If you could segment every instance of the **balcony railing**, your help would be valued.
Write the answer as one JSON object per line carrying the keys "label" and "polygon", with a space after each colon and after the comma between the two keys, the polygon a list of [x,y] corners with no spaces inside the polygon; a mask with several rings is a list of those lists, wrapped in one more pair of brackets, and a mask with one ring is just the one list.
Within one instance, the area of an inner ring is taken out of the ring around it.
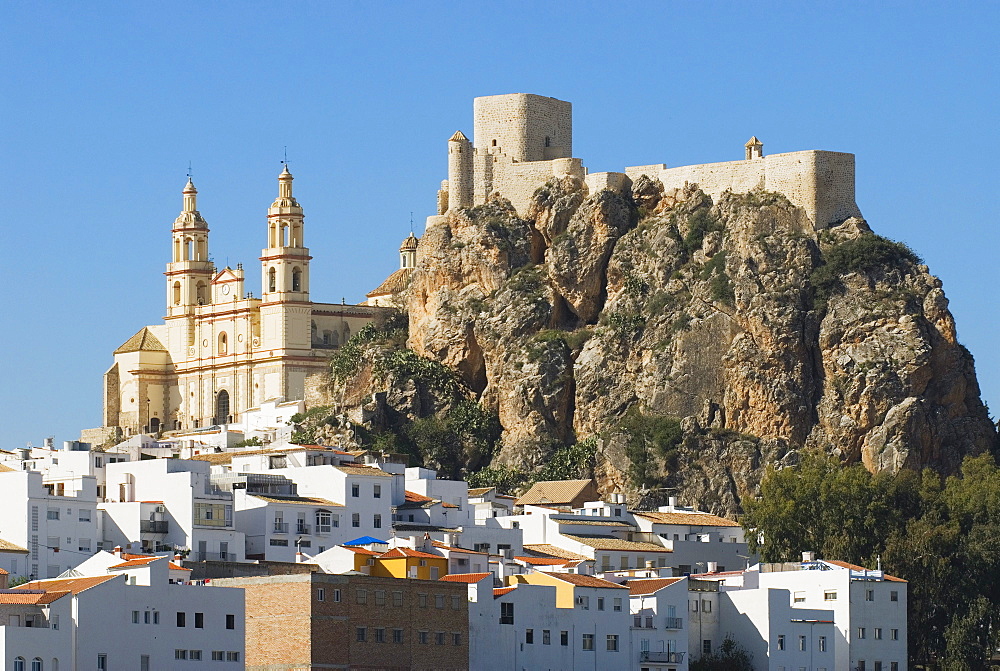
{"label": "balcony railing", "polygon": [[667,617],[665,620],[665,629],[682,629],[683,627],[682,618],[678,617]]}
{"label": "balcony railing", "polygon": [[289,525],[288,523],[280,522],[274,522],[272,533],[279,533],[283,534],[288,533]]}
{"label": "balcony railing", "polygon": [[236,561],[236,556],[234,553],[228,552],[223,553],[207,552],[192,552],[190,556],[194,561]]}
{"label": "balcony railing", "polygon": [[640,651],[640,662],[663,663],[682,663],[686,652],[664,652]]}
{"label": "balcony railing", "polygon": [[145,533],[164,534],[168,533],[168,521],[140,520],[140,533]]}
{"label": "balcony railing", "polygon": [[310,533],[310,525],[301,523],[296,525],[296,534],[301,535],[306,535]]}

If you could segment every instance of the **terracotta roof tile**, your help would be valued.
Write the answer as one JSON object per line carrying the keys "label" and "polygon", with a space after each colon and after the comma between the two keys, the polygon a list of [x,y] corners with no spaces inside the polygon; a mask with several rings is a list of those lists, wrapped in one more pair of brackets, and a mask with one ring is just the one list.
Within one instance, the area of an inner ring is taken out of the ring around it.
{"label": "terracotta roof tile", "polygon": [[646,542],[629,541],[609,536],[573,535],[567,534],[562,534],[563,537],[583,544],[598,550],[608,550],[638,552],[667,553],[673,552],[665,547]]}
{"label": "terracotta roof tile", "polygon": [[401,268],[390,274],[377,288],[366,294],[368,298],[379,296],[389,295],[398,293],[406,288],[409,284],[414,268]]}
{"label": "terracotta roof tile", "polygon": [[567,560],[585,560],[589,558],[569,551],[557,546],[549,544],[526,544],[522,547],[527,551],[545,557],[550,557],[561,558]]}
{"label": "terracotta roof tile", "polygon": [[628,528],[632,528],[635,526],[625,522],[598,520],[578,520],[554,519],[553,521],[561,525],[579,525],[602,526]]}
{"label": "terracotta roof tile", "polygon": [[626,589],[624,585],[617,584],[594,576],[580,574],[560,573],[545,573],[545,575],[582,587],[603,588]]}
{"label": "terracotta roof tile", "polygon": [[517,556],[513,558],[515,559],[531,565],[550,565],[554,566],[558,565],[560,566],[566,564],[568,560],[564,558],[535,557],[523,556]]}
{"label": "terracotta roof tile", "polygon": [[565,480],[563,481],[545,481],[537,482],[517,500],[517,505],[532,505],[544,503],[551,504],[568,504],[576,498],[588,488],[595,486],[593,480]]}
{"label": "terracotta roof tile", "polygon": [[42,605],[49,604],[67,595],[72,593],[64,590],[58,591],[54,590],[50,591],[28,591],[24,590],[25,593],[21,594],[14,592],[0,592],[0,604],[29,605]]}
{"label": "terracotta roof tile", "polygon": [[341,546],[355,553],[370,556],[380,556],[381,553],[377,552],[358,546]]}
{"label": "terracotta roof tile", "polygon": [[167,350],[148,327],[144,327],[112,353],[114,354],[135,352],[138,351],[161,351],[166,352]]}
{"label": "terracotta roof tile", "polygon": [[18,553],[27,554],[30,552],[27,549],[5,540],[0,537],[0,552],[13,552]]}
{"label": "terracotta roof tile", "polygon": [[458,547],[449,546],[445,544],[438,541],[431,541],[434,547],[453,552],[472,554],[487,555],[488,553],[481,552],[464,548]]}
{"label": "terracotta roof tile", "polygon": [[318,505],[332,507],[344,507],[343,505],[323,498],[303,496],[289,496],[273,494],[257,494],[248,492],[249,495],[266,502],[275,503],[282,503],[308,505]]}
{"label": "terracotta roof tile", "polygon": [[491,573],[470,573],[468,574],[448,574],[439,579],[443,581],[472,584],[477,583],[487,578],[492,578],[493,574]]}
{"label": "terracotta roof tile", "polygon": [[655,523],[680,525],[726,527],[741,527],[739,523],[728,519],[706,513],[649,512],[633,512],[634,515],[647,519]]}
{"label": "terracotta roof tile", "polygon": [[629,588],[630,595],[651,594],[665,587],[675,583],[684,578],[676,578],[640,579],[626,581],[625,586]]}
{"label": "terracotta roof tile", "polygon": [[4,464],[0,464],[0,472],[16,472],[19,470],[10,467]]}
{"label": "terracotta roof tile", "polygon": [[359,465],[341,465],[334,468],[349,475],[388,477],[392,477],[392,475],[380,469],[372,467]]}
{"label": "terracotta roof tile", "polygon": [[15,589],[58,591],[68,591],[76,594],[118,577],[117,575],[105,575],[101,576],[72,578],[64,579],[54,579],[33,581],[20,586]]}
{"label": "terracotta roof tile", "polygon": [[512,587],[496,588],[492,591],[495,599],[499,597],[509,593],[515,589],[516,589],[516,585]]}
{"label": "terracotta roof tile", "polygon": [[[870,571],[873,569],[868,569],[862,566],[836,560],[830,560],[822,559],[823,562],[839,567],[861,572],[866,571]],[[904,579],[898,577],[883,573],[884,580],[898,582],[909,582]]]}
{"label": "terracotta roof tile", "polygon": [[402,548],[398,547],[390,550],[378,556],[383,559],[394,559],[407,557],[414,558],[421,558],[444,559],[443,557],[407,548]]}
{"label": "terracotta roof tile", "polygon": [[485,496],[489,492],[496,489],[494,487],[484,487],[480,488],[472,488],[468,489],[468,497],[478,497]]}

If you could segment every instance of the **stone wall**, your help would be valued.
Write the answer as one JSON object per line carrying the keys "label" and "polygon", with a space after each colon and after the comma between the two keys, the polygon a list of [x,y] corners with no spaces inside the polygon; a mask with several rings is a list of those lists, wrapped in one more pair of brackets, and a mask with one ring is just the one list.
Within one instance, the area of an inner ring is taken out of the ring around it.
{"label": "stone wall", "polygon": [[756,159],[667,168],[661,164],[626,168],[626,174],[634,180],[643,174],[660,179],[667,190],[683,187],[685,183],[696,183],[707,193],[716,198],[727,190],[737,193],[743,193],[759,188],[782,193],[794,204],[803,208],[817,229],[853,216],[862,216],[855,202],[854,171],[854,154],[811,150],[771,155]]}
{"label": "stone wall", "polygon": [[476,150],[505,154],[516,161],[541,161],[572,156],[572,103],[538,95],[518,93],[514,94],[480,97],[474,98],[474,141]]}

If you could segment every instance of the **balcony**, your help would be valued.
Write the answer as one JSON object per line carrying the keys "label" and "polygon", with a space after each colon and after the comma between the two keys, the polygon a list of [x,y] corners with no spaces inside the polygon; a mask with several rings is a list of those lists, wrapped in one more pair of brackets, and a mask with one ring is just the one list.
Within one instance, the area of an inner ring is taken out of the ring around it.
{"label": "balcony", "polygon": [[289,527],[289,523],[281,522],[275,522],[273,525],[272,533],[281,534],[287,534]]}
{"label": "balcony", "polygon": [[678,617],[667,617],[665,620],[665,629],[671,629],[678,630],[683,628],[682,618]]}
{"label": "balcony", "polygon": [[168,533],[168,521],[140,520],[140,533],[164,534]]}
{"label": "balcony", "polygon": [[648,629],[654,629],[653,616],[645,616],[645,617],[636,614],[633,618],[633,628]]}
{"label": "balcony", "polygon": [[295,533],[299,535],[308,535],[310,532],[310,525],[301,523],[296,525],[296,529]]}
{"label": "balcony", "polygon": [[664,652],[640,651],[640,662],[661,663],[682,663],[686,652]]}

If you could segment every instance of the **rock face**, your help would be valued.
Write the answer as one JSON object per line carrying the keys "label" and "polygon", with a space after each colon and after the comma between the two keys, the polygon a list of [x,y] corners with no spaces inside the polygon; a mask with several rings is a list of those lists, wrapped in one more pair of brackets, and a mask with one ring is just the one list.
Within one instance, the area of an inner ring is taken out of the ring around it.
{"label": "rock face", "polygon": [[[643,176],[628,191],[588,193],[580,180],[553,180],[537,192],[527,219],[520,219],[505,200],[450,214],[421,238],[418,264],[408,293],[409,348],[458,372],[482,407],[496,411],[504,431],[493,464],[531,471],[560,446],[597,436],[597,476],[604,492],[625,491],[631,499],[656,498],[668,488],[686,501],[720,512],[738,511],[740,497],[755,489],[767,465],[794,461],[802,448],[821,449],[873,470],[932,467],[952,473],[963,456],[995,448],[996,431],[981,401],[971,356],[955,339],[955,326],[939,282],[905,247],[875,236],[860,218],[817,233],[802,212],[777,193],[724,194],[716,203],[694,186],[666,193],[661,183]],[[680,419],[684,438],[671,449],[643,448],[643,438],[622,428],[622,419],[629,415]]]}

